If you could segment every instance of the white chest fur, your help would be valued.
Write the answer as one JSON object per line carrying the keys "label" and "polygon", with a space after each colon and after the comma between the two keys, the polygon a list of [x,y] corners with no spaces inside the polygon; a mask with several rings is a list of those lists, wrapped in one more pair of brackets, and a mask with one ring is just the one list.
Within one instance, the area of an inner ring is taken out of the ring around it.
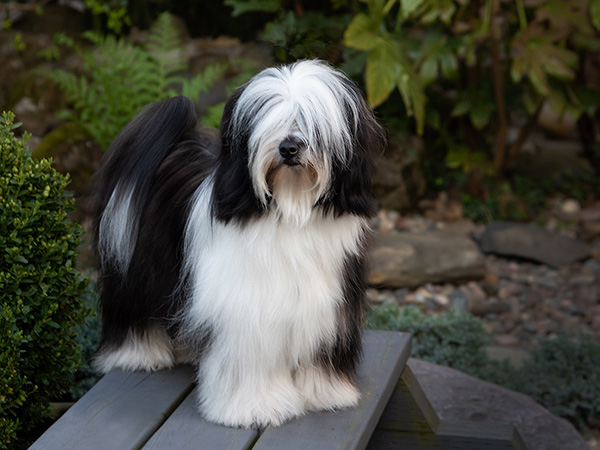
{"label": "white chest fur", "polygon": [[211,220],[208,189],[201,189],[196,195],[186,231],[184,270],[190,287],[188,305],[184,320],[184,331],[193,339],[194,333],[210,333],[209,344],[203,353],[198,372],[200,406],[209,419],[232,425],[251,426],[256,423],[278,423],[308,410],[352,406],[358,401],[358,391],[347,380],[331,376],[316,368],[315,363],[320,349],[334,344],[338,330],[338,308],[343,298],[344,266],[348,256],[358,254],[367,225],[365,219],[347,215],[337,218],[316,212],[303,227],[282,223],[275,214],[268,214],[244,224],[225,224]]}
{"label": "white chest fur", "polygon": [[[358,253],[366,224],[364,219],[353,216],[335,218],[331,215],[323,216],[319,211],[306,225],[299,227],[278,221],[274,215],[267,215],[243,225],[233,224],[226,225],[210,220],[207,192],[200,191],[196,198],[186,232],[186,266],[191,282],[190,308],[187,315],[188,325],[218,327],[218,335],[228,336],[235,347],[247,347],[245,353],[253,353],[260,349],[278,361],[285,354],[299,359],[310,358],[320,344],[331,342],[335,337],[337,307],[342,298],[342,278],[346,256]],[[268,363],[262,355],[260,364]],[[299,361],[288,361],[292,366]]]}

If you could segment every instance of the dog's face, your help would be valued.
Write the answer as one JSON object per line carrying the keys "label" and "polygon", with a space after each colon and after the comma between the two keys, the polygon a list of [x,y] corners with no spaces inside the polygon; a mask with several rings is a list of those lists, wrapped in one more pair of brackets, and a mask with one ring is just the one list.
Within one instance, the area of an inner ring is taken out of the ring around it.
{"label": "dog's face", "polygon": [[237,175],[238,183],[241,170],[222,166],[244,164],[247,172],[246,186],[254,197],[254,207],[261,211],[272,210],[284,222],[302,226],[309,220],[315,207],[321,206],[338,214],[345,212],[368,215],[356,202],[356,198],[363,197],[359,202],[370,202],[370,185],[368,173],[368,155],[370,148],[381,146],[381,130],[371,111],[354,85],[343,75],[322,62],[302,61],[293,65],[266,69],[237,91],[226,106],[222,126],[223,150],[217,176],[232,176]]}

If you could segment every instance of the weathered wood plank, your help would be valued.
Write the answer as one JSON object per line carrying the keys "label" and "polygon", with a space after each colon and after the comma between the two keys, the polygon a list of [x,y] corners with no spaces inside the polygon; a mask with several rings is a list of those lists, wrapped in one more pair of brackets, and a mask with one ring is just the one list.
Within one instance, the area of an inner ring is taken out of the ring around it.
{"label": "weathered wood plank", "polygon": [[362,398],[358,407],[333,413],[329,412],[312,413],[276,428],[267,428],[253,449],[258,450],[280,449],[295,450],[324,449],[365,449],[375,427],[409,357],[411,348],[410,335],[401,333],[367,331],[364,335],[364,355],[358,369],[359,382]]}
{"label": "weathered wood plank", "polygon": [[400,448],[404,450],[429,449],[443,450],[448,449],[474,450],[479,449],[502,450],[525,450],[526,448],[518,432],[514,427],[503,424],[472,422],[458,422],[454,423],[441,420],[431,404],[410,366],[410,362],[405,366],[401,377],[385,409],[369,443],[367,450],[390,450]]}
{"label": "weathered wood plank", "polygon": [[30,449],[35,450],[69,449],[122,450],[138,448],[143,445],[162,423],[173,408],[175,408],[192,389],[194,377],[192,368],[186,366],[154,373],[144,373],[140,372],[126,373],[119,370],[112,371],[105,376],[34,443]]}
{"label": "weathered wood plank", "polygon": [[481,435],[449,434],[419,433],[399,431],[381,430],[377,429],[374,434],[370,443],[368,449],[379,450],[466,450],[525,450],[518,438],[510,434],[495,437],[491,435],[485,436]]}
{"label": "weathered wood plank", "polygon": [[257,431],[225,427],[206,422],[198,412],[195,397],[196,392],[192,392],[153,436],[143,448],[143,450],[165,450],[208,449],[231,450],[245,450],[251,448],[258,436]]}

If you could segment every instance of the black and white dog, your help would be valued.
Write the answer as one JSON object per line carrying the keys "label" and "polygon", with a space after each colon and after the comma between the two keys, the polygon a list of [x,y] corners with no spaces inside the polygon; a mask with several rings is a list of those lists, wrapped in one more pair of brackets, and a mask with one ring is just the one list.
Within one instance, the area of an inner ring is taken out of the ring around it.
{"label": "black and white dog", "polygon": [[99,176],[96,233],[102,291],[103,334],[96,360],[98,369],[155,370],[186,360],[198,367],[199,408],[208,420],[230,426],[257,427],[276,425],[310,410],[331,410],[356,405],[360,395],[353,380],[361,346],[360,328],[365,310],[365,247],[374,206],[369,175],[369,155],[383,145],[383,132],[357,88],[342,74],[321,61],[309,60],[263,71],[235,92],[225,108],[219,137],[196,129],[196,117],[192,101],[178,97],[148,106],[122,132],[112,146]]}

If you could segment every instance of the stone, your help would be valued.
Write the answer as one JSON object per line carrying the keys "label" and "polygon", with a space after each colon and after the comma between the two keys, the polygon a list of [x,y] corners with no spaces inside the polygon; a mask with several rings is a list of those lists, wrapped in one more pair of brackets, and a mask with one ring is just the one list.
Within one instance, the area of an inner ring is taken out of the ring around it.
{"label": "stone", "polygon": [[560,212],[562,216],[569,218],[576,218],[581,211],[581,206],[579,202],[575,199],[568,199],[561,203],[560,208]]}
{"label": "stone", "polygon": [[503,424],[515,427],[521,436],[528,450],[556,449],[567,450],[585,450],[589,448],[574,426],[567,421],[552,414],[528,396],[513,391],[475,378],[453,369],[411,358],[408,363],[429,401],[441,420],[449,422],[471,422],[475,426],[482,423]]}
{"label": "stone", "polygon": [[495,297],[491,297],[487,299],[478,299],[480,300],[470,299],[468,306],[468,311],[472,314],[476,316],[483,317],[493,314],[498,315],[506,312],[509,310],[509,306],[504,302]]}
{"label": "stone", "polygon": [[376,216],[375,227],[379,232],[384,233],[388,233],[393,231],[396,227],[396,222],[394,219],[394,217],[385,210],[380,210]]}
{"label": "stone", "polygon": [[580,142],[574,141],[542,140],[537,143],[532,151],[523,151],[519,153],[515,160],[515,165],[513,169],[514,174],[530,178],[537,181],[547,180],[559,176],[571,173],[576,173],[593,175],[594,171],[589,161],[583,156],[584,150]]}
{"label": "stone", "polygon": [[577,119],[571,112],[566,109],[558,111],[550,102],[544,102],[538,117],[538,125],[551,136],[566,139],[571,139],[575,141],[579,139],[579,135],[577,125]]}
{"label": "stone", "polygon": [[518,346],[520,343],[518,337],[514,335],[510,334],[500,334],[494,337],[494,343],[498,346],[506,347],[511,346]]}
{"label": "stone", "polygon": [[412,287],[417,287],[427,283],[440,283],[481,279],[485,274],[485,260],[478,247],[473,240],[463,235],[436,230],[420,233],[413,233],[381,234],[376,237],[371,257],[371,270],[368,277],[369,283],[374,286],[382,286],[391,288]]}
{"label": "stone", "polygon": [[454,232],[452,233],[462,234],[466,236],[472,236],[478,232],[478,226],[474,222],[469,219],[462,219],[449,222],[445,222],[440,225],[440,228],[448,232]]}
{"label": "stone", "polygon": [[423,212],[426,217],[437,222],[451,222],[463,220],[463,204],[459,195],[451,195],[445,191],[441,191],[435,200],[425,199],[419,202],[418,206]]}
{"label": "stone", "polygon": [[501,221],[488,223],[484,231],[477,237],[483,252],[505,256],[522,258],[546,264],[552,267],[558,268],[567,264],[588,258],[591,254],[590,247],[582,241],[548,231],[533,223],[525,224]]}
{"label": "stone", "polygon": [[389,148],[384,155],[376,155],[373,167],[373,188],[381,208],[402,211],[409,209],[419,197],[425,193],[426,187],[426,181],[421,162],[424,146],[422,139],[412,136],[401,140],[396,138],[390,139]]}

